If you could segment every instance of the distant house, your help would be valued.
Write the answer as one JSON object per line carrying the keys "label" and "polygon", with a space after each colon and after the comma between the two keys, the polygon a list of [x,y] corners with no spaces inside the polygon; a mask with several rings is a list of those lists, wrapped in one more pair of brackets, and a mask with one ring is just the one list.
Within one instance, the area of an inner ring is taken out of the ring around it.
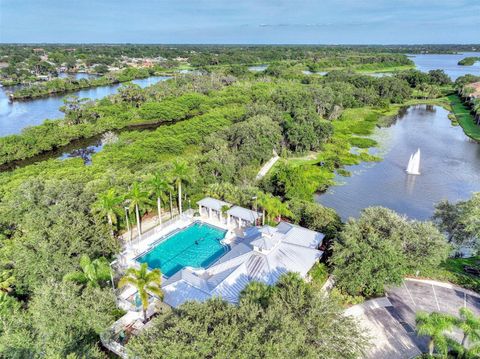
{"label": "distant house", "polygon": [[231,303],[238,303],[241,291],[252,281],[262,282],[269,285],[275,284],[281,275],[288,272],[295,272],[305,277],[314,264],[322,257],[323,252],[318,249],[324,238],[323,234],[282,221],[277,227],[266,226],[260,227],[249,227],[245,229],[244,238],[209,268],[205,269],[184,268],[168,279],[163,286],[164,296],[164,302],[173,307],[177,307],[187,301],[204,301],[213,297],[219,297]]}

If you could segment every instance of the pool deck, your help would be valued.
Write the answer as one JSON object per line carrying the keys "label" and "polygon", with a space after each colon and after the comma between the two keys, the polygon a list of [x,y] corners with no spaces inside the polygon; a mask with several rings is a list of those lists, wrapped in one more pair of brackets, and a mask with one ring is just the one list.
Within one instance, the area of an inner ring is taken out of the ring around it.
{"label": "pool deck", "polygon": [[[187,227],[193,223],[199,221],[219,228],[227,231],[222,243],[229,245],[235,245],[240,240],[238,236],[243,232],[232,223],[228,227],[226,219],[221,221],[217,218],[210,218],[206,215],[202,216],[194,216],[194,210],[187,210],[183,214],[166,221],[160,226],[155,226],[144,232],[140,238],[136,238],[130,242],[128,240],[123,246],[122,251],[111,265],[117,278],[121,276],[126,269],[132,267],[139,268],[140,264],[136,259],[150,250],[164,238],[177,231]],[[123,358],[127,358],[127,354],[123,345],[119,343],[117,338],[120,332],[125,331],[126,328],[133,328],[132,334],[136,334],[145,326],[142,321],[142,313],[140,309],[136,307],[133,299],[137,291],[134,287],[128,285],[123,288],[117,288],[117,303],[118,307],[126,311],[125,315],[112,325],[108,332],[110,334],[102,337],[102,341],[103,345],[114,353]],[[149,300],[150,303],[147,312],[147,316],[150,317],[157,313],[160,308],[169,306],[154,296],[151,296]],[[164,281],[167,279],[162,275]]]}
{"label": "pool deck", "polygon": [[113,267],[121,271],[130,267],[140,268],[140,264],[136,259],[150,250],[164,238],[174,232],[185,228],[195,222],[198,221],[214,226],[227,231],[222,243],[229,245],[235,244],[238,240],[239,230],[235,228],[234,224],[227,225],[226,220],[221,221],[217,218],[210,218],[206,215],[202,216],[193,216],[194,212],[192,210],[184,212],[182,215],[175,217],[171,220],[165,222],[160,226],[156,226],[141,235],[142,236],[124,244],[122,252],[118,255],[117,260],[112,263]]}

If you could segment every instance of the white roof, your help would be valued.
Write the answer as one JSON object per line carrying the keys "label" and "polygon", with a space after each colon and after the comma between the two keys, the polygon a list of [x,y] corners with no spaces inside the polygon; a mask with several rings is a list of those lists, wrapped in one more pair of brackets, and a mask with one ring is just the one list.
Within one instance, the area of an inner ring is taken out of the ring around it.
{"label": "white roof", "polygon": [[252,223],[256,221],[259,218],[261,218],[261,213],[245,208],[238,206],[234,206],[228,210],[227,213],[228,215],[233,216]]}
{"label": "white roof", "polygon": [[275,284],[280,276],[287,272],[297,272],[304,278],[310,269],[323,253],[317,249],[323,239],[323,234],[294,225],[282,222],[275,228],[265,226],[261,228],[251,228],[251,235],[235,246],[208,269],[197,270],[188,268],[184,269],[167,280],[164,286],[165,302],[170,305],[176,307],[189,300],[203,301],[213,297],[220,297],[232,303],[237,303],[241,292],[250,281],[259,281],[271,285]]}
{"label": "white roof", "polygon": [[198,205],[218,211],[221,211],[222,207],[225,206],[231,207],[232,205],[229,203],[216,199],[209,197],[207,197],[197,202]]}

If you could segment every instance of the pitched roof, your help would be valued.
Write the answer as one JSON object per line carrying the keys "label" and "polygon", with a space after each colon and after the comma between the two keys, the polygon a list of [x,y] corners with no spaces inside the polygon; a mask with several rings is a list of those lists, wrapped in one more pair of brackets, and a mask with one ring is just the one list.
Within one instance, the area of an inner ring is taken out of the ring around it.
{"label": "pitched roof", "polygon": [[204,207],[210,208],[217,211],[221,211],[222,207],[225,206],[231,207],[232,205],[229,203],[216,199],[210,197],[206,197],[196,203]]}
{"label": "pitched roof", "polygon": [[234,206],[228,210],[227,213],[228,214],[235,217],[240,218],[243,220],[251,222],[255,222],[257,219],[261,218],[261,213],[245,208],[238,206]]}
{"label": "pitched roof", "polygon": [[237,303],[241,292],[250,281],[259,281],[271,285],[275,284],[280,276],[287,272],[296,272],[305,277],[310,269],[323,253],[317,249],[323,239],[323,234],[294,225],[282,223],[275,228],[266,226],[252,229],[251,232],[255,231],[255,235],[251,234],[247,239],[236,245],[225,255],[218,260],[214,265],[207,269],[198,270],[186,268],[169,279],[164,285],[165,302],[175,307],[188,300],[197,300],[202,301],[212,297],[220,297],[232,303]]}

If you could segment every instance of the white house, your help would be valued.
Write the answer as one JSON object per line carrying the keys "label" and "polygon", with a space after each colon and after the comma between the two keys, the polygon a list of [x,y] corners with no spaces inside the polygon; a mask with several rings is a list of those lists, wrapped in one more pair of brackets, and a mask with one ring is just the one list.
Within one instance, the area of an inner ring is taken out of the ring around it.
{"label": "white house", "polygon": [[296,272],[305,277],[314,264],[321,258],[323,252],[318,249],[325,235],[296,225],[285,222],[281,222],[276,228],[269,226],[247,228],[244,233],[244,238],[227,253],[207,269],[184,268],[168,279],[163,285],[164,301],[171,306],[177,307],[186,301],[196,300],[203,301],[213,297],[219,297],[232,303],[238,303],[240,293],[250,281],[258,281],[271,285],[275,284],[280,276],[287,272]]}

